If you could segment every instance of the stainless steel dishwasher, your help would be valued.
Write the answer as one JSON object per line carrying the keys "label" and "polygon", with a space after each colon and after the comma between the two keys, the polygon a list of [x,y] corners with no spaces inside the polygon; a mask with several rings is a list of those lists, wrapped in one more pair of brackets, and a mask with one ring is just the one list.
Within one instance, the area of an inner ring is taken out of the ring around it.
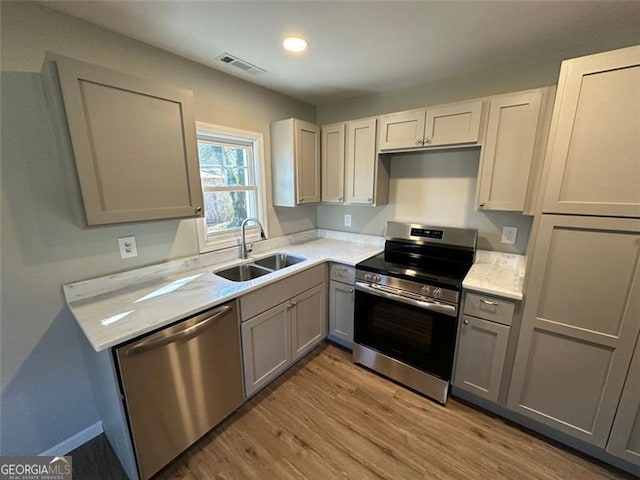
{"label": "stainless steel dishwasher", "polygon": [[144,480],[148,479],[238,407],[244,400],[240,348],[239,325],[236,302],[234,301],[202,313],[116,349],[116,353],[140,477]]}

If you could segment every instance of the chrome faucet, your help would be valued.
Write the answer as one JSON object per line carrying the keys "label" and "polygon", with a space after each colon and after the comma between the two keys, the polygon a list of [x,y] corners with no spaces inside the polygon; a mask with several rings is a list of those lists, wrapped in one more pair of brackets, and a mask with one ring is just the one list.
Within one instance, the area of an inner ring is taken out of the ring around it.
{"label": "chrome faucet", "polygon": [[253,244],[252,242],[248,248],[246,242],[246,234],[245,229],[248,222],[252,221],[256,223],[260,229],[260,236],[263,241],[267,239],[262,226],[260,222],[256,217],[250,217],[242,221],[241,227],[242,240],[241,249],[241,259],[247,259],[249,253],[251,253],[253,249]]}

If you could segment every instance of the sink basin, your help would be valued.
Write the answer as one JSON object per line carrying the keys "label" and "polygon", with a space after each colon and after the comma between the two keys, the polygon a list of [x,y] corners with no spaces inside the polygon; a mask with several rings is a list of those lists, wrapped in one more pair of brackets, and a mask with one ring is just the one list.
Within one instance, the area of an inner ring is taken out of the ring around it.
{"label": "sink basin", "polygon": [[302,262],[306,260],[306,258],[296,256],[285,253],[277,253],[275,254],[255,261],[254,264],[271,270],[279,270],[296,264]]}
{"label": "sink basin", "polygon": [[214,273],[215,274],[231,281],[240,282],[251,280],[271,273],[269,269],[262,268],[256,265],[237,265]]}

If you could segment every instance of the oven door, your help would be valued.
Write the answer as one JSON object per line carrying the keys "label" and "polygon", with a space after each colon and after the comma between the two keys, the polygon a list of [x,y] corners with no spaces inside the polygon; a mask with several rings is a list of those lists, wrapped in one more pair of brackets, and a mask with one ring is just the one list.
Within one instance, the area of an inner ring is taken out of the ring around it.
{"label": "oven door", "polygon": [[354,339],[356,343],[372,349],[420,370],[430,373],[444,380],[450,380],[452,370],[457,324],[457,306],[436,302],[430,302],[398,296],[362,282],[356,282],[354,326]]}

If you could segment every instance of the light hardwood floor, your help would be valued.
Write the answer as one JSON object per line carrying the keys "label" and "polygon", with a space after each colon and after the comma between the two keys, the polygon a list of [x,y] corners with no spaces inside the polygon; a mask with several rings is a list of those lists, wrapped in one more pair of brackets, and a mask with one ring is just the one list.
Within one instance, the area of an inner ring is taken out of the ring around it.
{"label": "light hardwood floor", "polygon": [[161,479],[343,479],[538,479],[543,480],[576,479],[584,480],[629,478],[528,434],[480,411],[453,400],[443,407],[351,363],[350,354],[330,344],[325,344],[260,393],[161,472],[156,478]]}

